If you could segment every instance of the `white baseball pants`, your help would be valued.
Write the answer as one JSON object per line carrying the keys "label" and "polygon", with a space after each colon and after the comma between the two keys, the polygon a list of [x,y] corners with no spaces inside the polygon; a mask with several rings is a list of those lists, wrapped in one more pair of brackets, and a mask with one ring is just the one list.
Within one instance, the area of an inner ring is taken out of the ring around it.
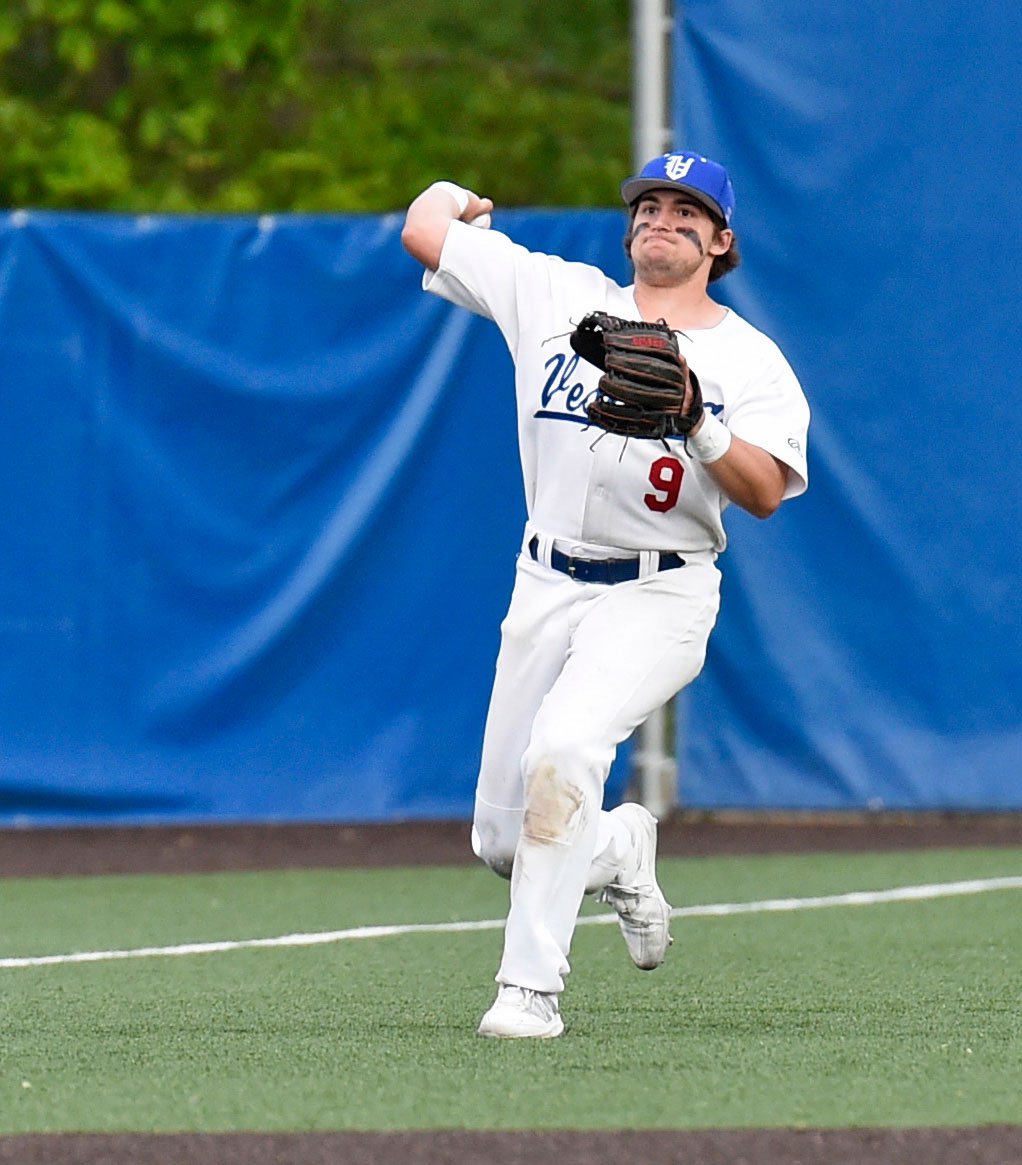
{"label": "white baseball pants", "polygon": [[582,583],[536,562],[524,551],[519,558],[510,608],[505,619],[484,738],[472,834],[474,850],[492,869],[511,880],[509,912],[497,982],[547,992],[563,990],[570,946],[583,896],[598,891],[630,864],[631,840],[614,817],[602,809],[604,785],[618,746],[653,712],[699,675],[719,606],[720,573],[709,556],[680,568],[613,585]]}

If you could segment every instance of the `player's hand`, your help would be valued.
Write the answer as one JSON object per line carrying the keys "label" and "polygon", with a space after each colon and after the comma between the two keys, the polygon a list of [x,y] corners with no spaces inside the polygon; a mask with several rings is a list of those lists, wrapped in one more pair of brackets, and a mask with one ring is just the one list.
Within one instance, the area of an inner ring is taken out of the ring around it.
{"label": "player's hand", "polygon": [[429,270],[435,271],[439,264],[443,246],[452,221],[459,220],[482,227],[489,227],[493,201],[449,181],[441,180],[433,184],[417,196],[408,209],[401,234],[401,241],[406,250]]}
{"label": "player's hand", "polygon": [[490,215],[494,207],[494,203],[490,198],[478,196],[469,190],[469,202],[466,209],[460,217],[463,221],[472,225],[485,228],[490,226],[491,220]]}
{"label": "player's hand", "polygon": [[699,416],[689,431],[689,435],[697,433],[702,426],[705,414],[702,408],[702,395],[698,385],[698,381],[690,376],[686,389],[684,401],[680,414],[691,416],[695,407],[695,397],[698,396],[698,402]]}

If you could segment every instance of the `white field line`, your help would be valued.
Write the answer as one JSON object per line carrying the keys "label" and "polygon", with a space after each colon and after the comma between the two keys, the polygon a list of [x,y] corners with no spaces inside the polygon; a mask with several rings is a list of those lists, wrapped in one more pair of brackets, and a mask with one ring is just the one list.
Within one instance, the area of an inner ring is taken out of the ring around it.
{"label": "white field line", "polygon": [[[333,931],[291,934],[273,937],[115,950],[86,951],[44,956],[0,958],[0,970],[57,965],[221,953],[245,949],[316,946],[350,940],[393,937],[419,933],[456,933],[500,929],[505,925],[502,919],[447,923],[368,926]],[[671,913],[674,918],[717,917],[761,913],[794,912],[806,910],[928,900],[985,893],[994,891],[1022,889],[1022,875],[938,884],[911,885],[878,891],[860,891],[826,896],[774,899],[735,903],[720,903],[674,908]],[[581,917],[578,925],[596,925],[617,922],[617,914],[610,913]]]}

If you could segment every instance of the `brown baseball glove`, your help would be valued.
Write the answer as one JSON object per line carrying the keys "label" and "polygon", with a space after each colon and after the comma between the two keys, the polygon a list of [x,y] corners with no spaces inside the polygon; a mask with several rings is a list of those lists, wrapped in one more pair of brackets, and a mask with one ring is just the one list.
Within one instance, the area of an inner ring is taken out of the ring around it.
{"label": "brown baseball glove", "polygon": [[681,353],[675,333],[662,319],[654,323],[622,319],[602,312],[594,312],[585,316],[570,335],[570,343],[575,352],[603,371],[596,396],[587,405],[587,416],[591,423],[609,432],[631,437],[659,439],[688,434],[704,414],[699,381]]}

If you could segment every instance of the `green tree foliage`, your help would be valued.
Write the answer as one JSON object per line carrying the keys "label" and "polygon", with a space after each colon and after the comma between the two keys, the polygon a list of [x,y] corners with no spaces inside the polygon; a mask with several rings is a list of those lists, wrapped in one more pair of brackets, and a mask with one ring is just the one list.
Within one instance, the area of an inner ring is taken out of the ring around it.
{"label": "green tree foliage", "polygon": [[444,176],[488,193],[503,205],[616,205],[618,186],[631,161],[629,0],[506,0],[494,9],[470,0],[6,0],[0,16],[0,200],[5,206],[163,212],[386,211],[403,207],[425,184]]}

